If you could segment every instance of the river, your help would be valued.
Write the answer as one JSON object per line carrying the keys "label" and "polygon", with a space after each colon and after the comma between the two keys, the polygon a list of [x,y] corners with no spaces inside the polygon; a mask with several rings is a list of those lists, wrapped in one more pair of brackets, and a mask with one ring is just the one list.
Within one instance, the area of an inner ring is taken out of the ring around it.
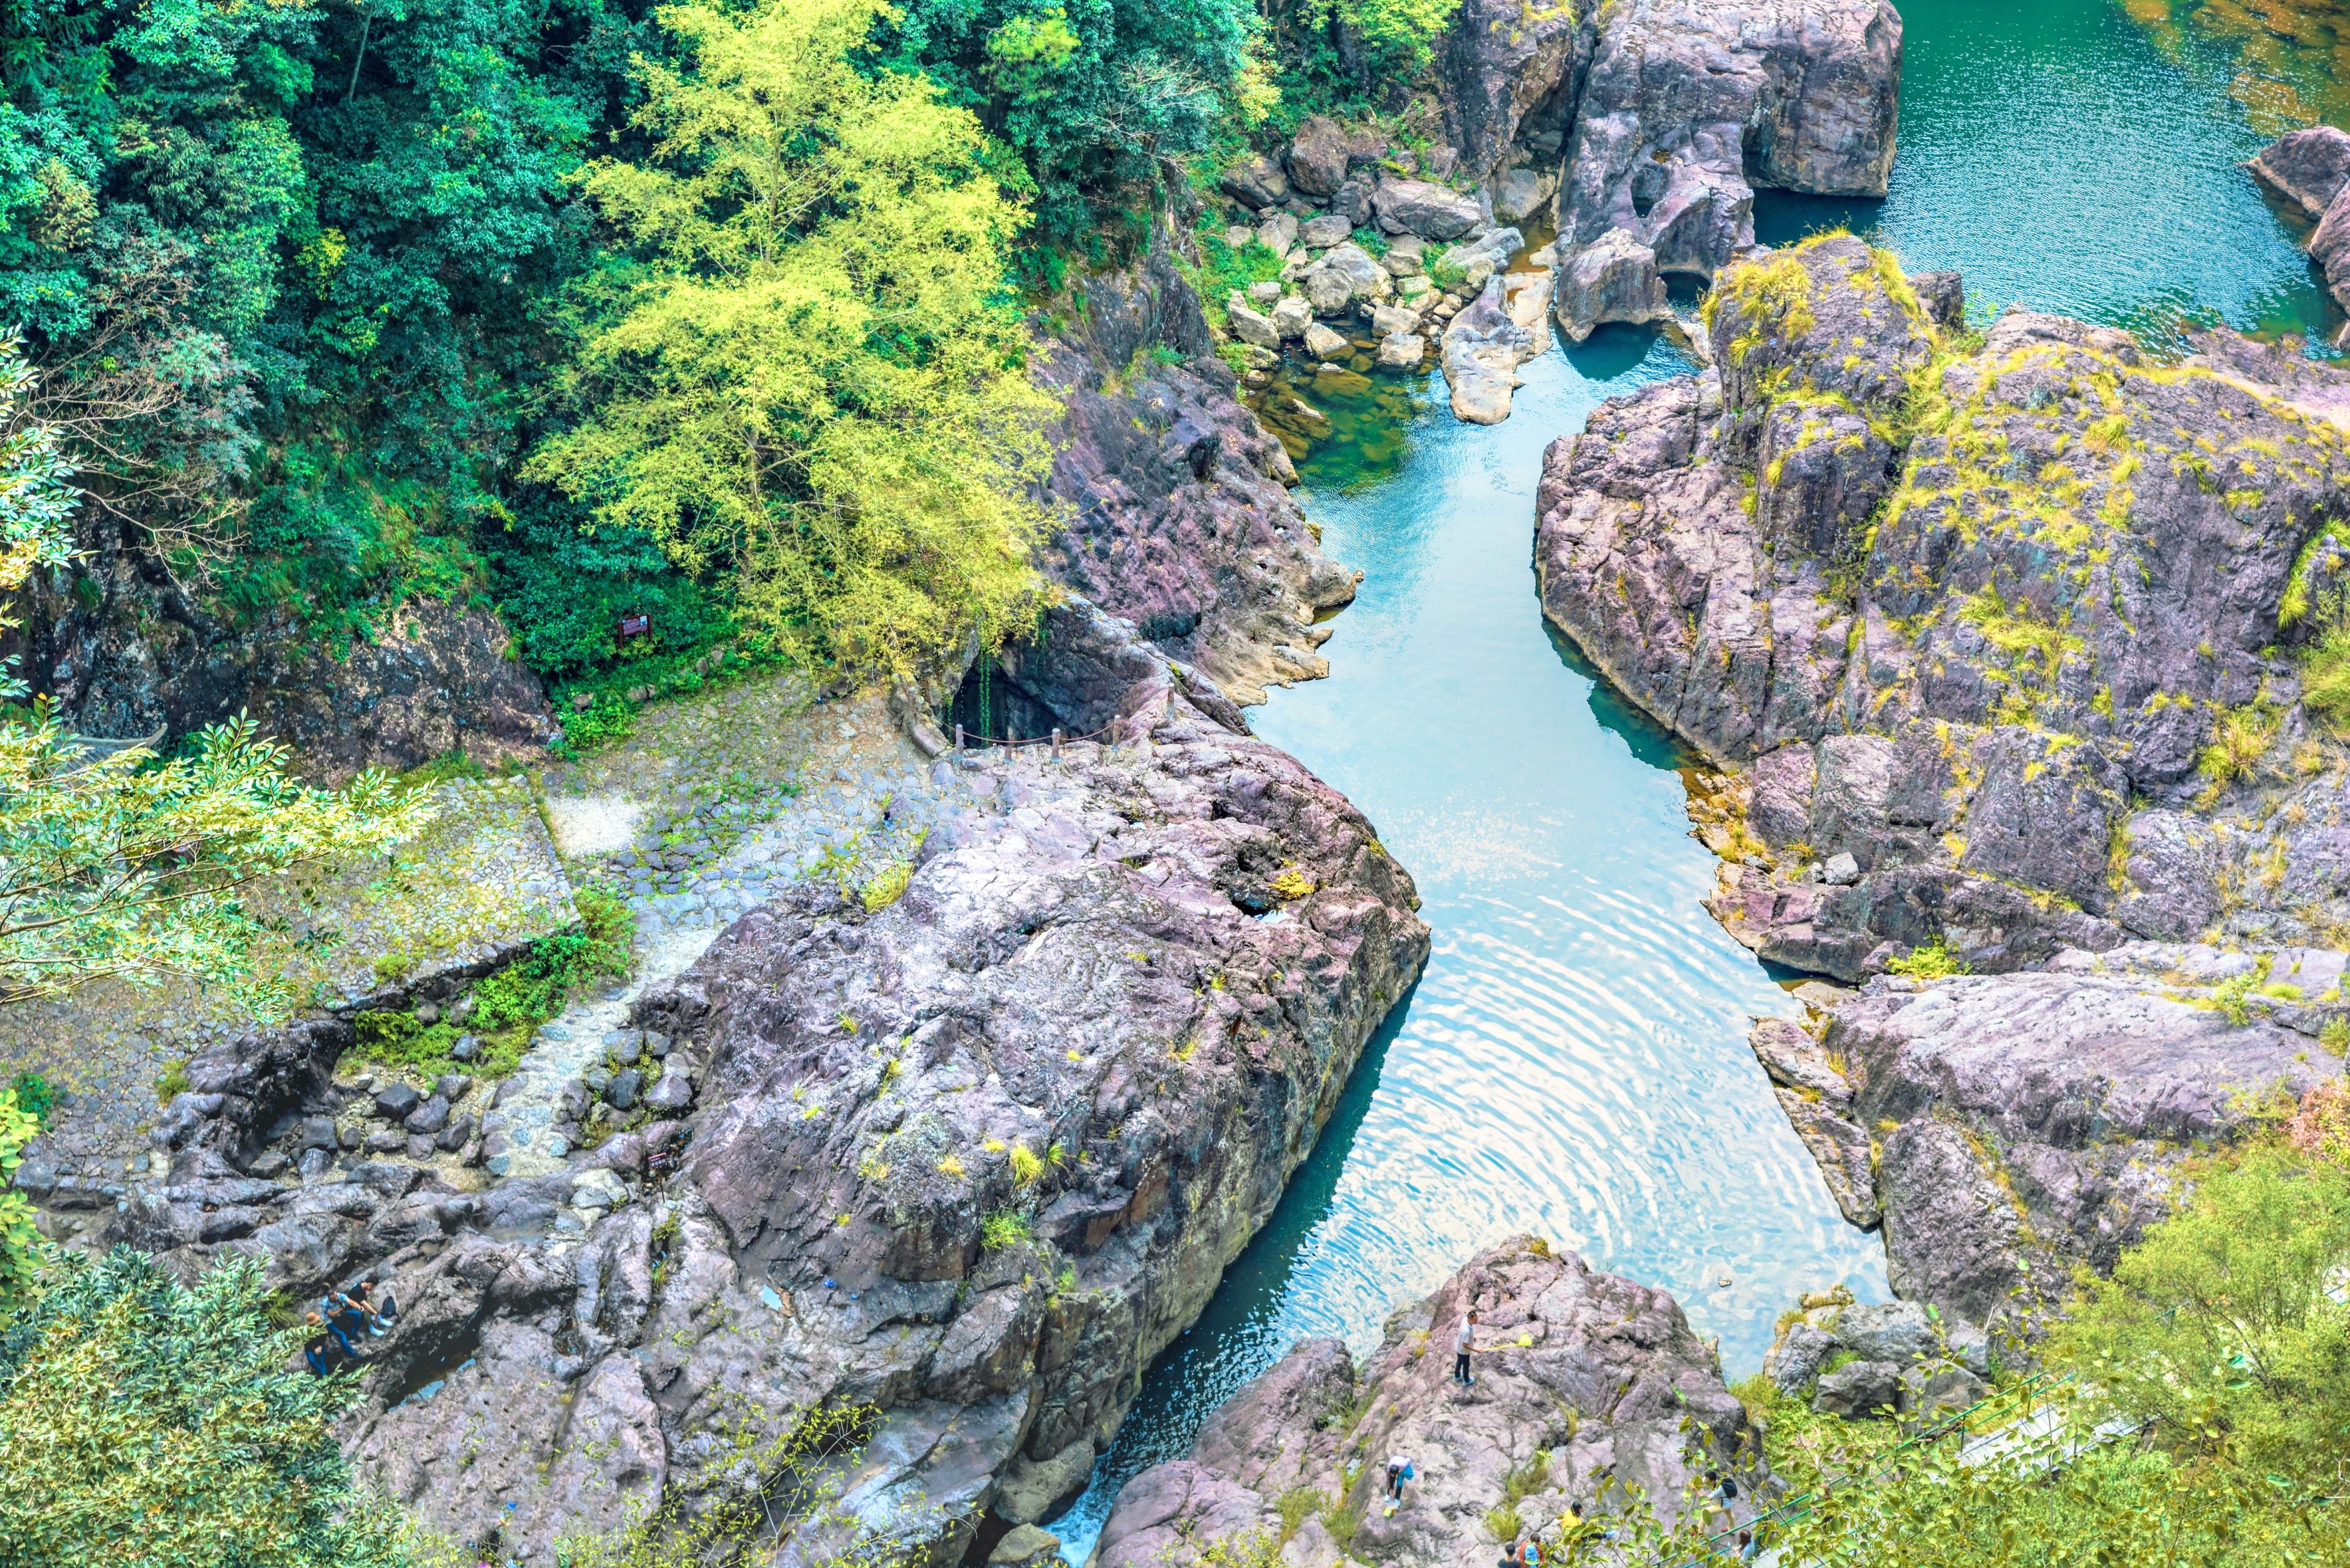
{"label": "river", "polygon": [[[1435,939],[1427,974],[1371,1044],[1316,1150],[1197,1325],[1162,1355],[1088,1491],[1051,1525],[1080,1564],[1126,1478],[1187,1449],[1201,1418],[1303,1334],[1335,1334],[1367,1348],[1392,1306],[1430,1290],[1479,1246],[1522,1230],[1674,1293],[1736,1378],[1758,1369],[1776,1317],[1802,1292],[1842,1282],[1865,1300],[1887,1295],[1882,1248],[1844,1224],[1744,1043],[1751,1017],[1794,1010],[1779,980],[1724,935],[1700,906],[1715,862],[1690,835],[1675,743],[1617,700],[1541,620],[1531,566],[1533,501],[1544,448],[1602,401],[1688,364],[1653,332],[1605,327],[1589,344],[1529,363],[1510,421],[1492,429],[1456,424],[1443,410],[1441,383],[1318,399],[1334,426],[1301,464],[1306,506],[1332,555],[1367,574],[1326,648],[1331,678],[1275,694],[1252,724],[1352,797],[1418,880]],[[1979,311],[2012,301],[2166,336],[2187,319],[2220,317],[2244,330],[2324,335],[2341,324],[2289,232],[2237,166],[2279,128],[2277,94],[2324,77],[2275,79],[2204,10],[2157,1],[1909,0],[1898,154],[1886,201],[1851,203],[1765,193],[1757,234],[1768,244],[1844,224],[1899,253],[1910,269],[1958,268]]]}

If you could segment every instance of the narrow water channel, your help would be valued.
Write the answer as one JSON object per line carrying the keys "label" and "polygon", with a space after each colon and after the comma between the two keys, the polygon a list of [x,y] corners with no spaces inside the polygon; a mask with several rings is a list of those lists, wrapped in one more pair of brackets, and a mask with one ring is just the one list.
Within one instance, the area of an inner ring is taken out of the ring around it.
{"label": "narrow water channel", "polygon": [[[1119,1486],[1140,1469],[1186,1452],[1201,1418],[1302,1335],[1332,1334],[1367,1346],[1391,1307],[1431,1289],[1476,1248],[1515,1231],[1534,1231],[1608,1269],[1671,1289],[1736,1378],[1758,1369],[1775,1317],[1800,1292],[1842,1282],[1867,1300],[1886,1295],[1882,1248],[1844,1224],[1743,1043],[1752,1016],[1793,1011],[1783,989],[1700,907],[1714,862],[1690,835],[1676,746],[1617,700],[1541,621],[1529,557],[1542,450],[1606,399],[1689,366],[1655,334],[1607,327],[1587,345],[1530,363],[1510,421],[1491,429],[1455,424],[1442,410],[1442,384],[1319,393],[1331,430],[1300,467],[1328,551],[1368,576],[1328,645],[1331,678],[1275,695],[1252,722],[1350,796],[1418,878],[1435,940],[1427,974],[1367,1052],[1317,1149],[1197,1326],[1162,1355],[1089,1490],[1053,1525],[1071,1563],[1083,1563]],[[2047,0],[1907,0],[1901,141],[1887,200],[1862,204],[1766,195],[1756,218],[1768,244],[1841,224],[1897,250],[1912,269],[1959,268],[1979,307],[2017,302],[2165,336],[2189,319],[2322,337],[2342,324],[2287,230],[2237,165],[2282,127],[2255,56],[2185,1]],[[2327,78],[2297,56],[2299,104]]]}

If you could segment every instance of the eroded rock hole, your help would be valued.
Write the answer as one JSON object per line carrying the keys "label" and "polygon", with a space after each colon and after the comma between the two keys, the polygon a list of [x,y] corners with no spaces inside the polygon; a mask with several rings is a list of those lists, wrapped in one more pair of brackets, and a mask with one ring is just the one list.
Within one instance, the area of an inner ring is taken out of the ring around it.
{"label": "eroded rock hole", "polygon": [[947,725],[961,724],[969,737],[998,740],[1047,736],[1055,726],[1066,727],[1054,710],[1014,680],[993,658],[983,655],[967,673],[950,707]]}

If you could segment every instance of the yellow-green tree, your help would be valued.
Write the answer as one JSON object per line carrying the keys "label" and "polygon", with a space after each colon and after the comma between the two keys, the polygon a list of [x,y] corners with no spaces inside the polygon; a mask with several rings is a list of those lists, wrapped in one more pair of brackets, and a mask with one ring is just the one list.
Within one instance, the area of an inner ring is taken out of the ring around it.
{"label": "yellow-green tree", "polygon": [[585,344],[571,384],[581,420],[536,451],[528,471],[589,505],[599,524],[643,528],[688,571],[733,573],[745,612],[812,656],[904,670],[977,633],[991,640],[1032,617],[1040,590],[1027,552],[1045,519],[1035,489],[1049,461],[1043,427],[1054,406],[1024,376],[1024,328],[1003,285],[1005,247],[1025,213],[990,171],[990,147],[972,115],[945,104],[924,77],[858,67],[878,0],[767,0],[742,10],[688,4],[659,11],[683,63],[637,62],[646,98],[636,120],[655,140],[646,161],[598,161],[583,173],[585,189],[641,266],[620,307]]}

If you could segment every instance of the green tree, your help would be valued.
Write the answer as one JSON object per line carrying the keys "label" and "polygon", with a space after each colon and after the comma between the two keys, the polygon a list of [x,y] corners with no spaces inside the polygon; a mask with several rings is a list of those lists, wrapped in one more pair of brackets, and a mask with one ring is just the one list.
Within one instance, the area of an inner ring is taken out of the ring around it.
{"label": "green tree", "polygon": [[1960,1431],[1927,1444],[1906,1443],[1889,1425],[1817,1418],[1757,1383],[1771,1459],[1800,1498],[1782,1538],[1785,1561],[1880,1568],[2041,1568],[2044,1564],[2218,1568],[2350,1562],[2350,1503],[2334,1501],[2350,1442],[2350,1306],[2336,1299],[2350,1262],[2350,1170],[2280,1147],[2257,1147],[2189,1168],[2177,1210],[2121,1256],[2110,1280],[2091,1280],[2039,1347],[2044,1376],[2013,1389],[1986,1425],[2007,1431],[2002,1452],[1965,1459]]}
{"label": "green tree", "polygon": [[583,186],[641,263],[617,316],[587,343],[572,390],[580,422],[541,445],[527,469],[590,507],[600,527],[640,530],[690,573],[732,572],[743,617],[817,656],[904,670],[976,635],[991,640],[1032,617],[1041,591],[1027,553],[1045,518],[1032,492],[1049,462],[1043,428],[1053,404],[1024,375],[1024,328],[1003,287],[1004,248],[1024,214],[987,168],[987,143],[977,123],[918,75],[861,72],[854,57],[876,19],[876,0],[771,0],[741,13],[682,5],[658,13],[683,57],[678,67],[640,61],[646,99],[636,122],[655,140],[650,157],[590,164]]}
{"label": "green tree", "polygon": [[0,1564],[18,1568],[393,1568],[411,1560],[411,1539],[395,1513],[355,1493],[333,1428],[358,1393],[356,1382],[291,1370],[299,1334],[273,1330],[261,1264],[235,1258],[185,1286],[142,1255],[121,1249],[99,1262],[67,1258],[39,1301],[0,1333]]}
{"label": "green tree", "polygon": [[2280,1148],[2262,1147],[2201,1170],[2178,1212],[2121,1257],[2110,1280],[2093,1280],[2053,1337],[2051,1357],[2096,1386],[2106,1406],[2126,1417],[2155,1422],[2166,1448],[2183,1460],[2208,1460],[2322,1492],[2340,1484],[2337,1468],[2350,1454],[2350,1305],[2336,1298],[2350,1265],[2350,1169]]}
{"label": "green tree", "polygon": [[1226,109],[1241,97],[1262,26],[1253,0],[913,0],[883,15],[877,36],[884,58],[898,69],[926,71],[940,83],[950,101],[971,109],[1019,155],[1037,187],[1037,225],[1046,238],[1065,244],[1089,241],[1135,199],[1128,186],[1154,177],[1156,159],[1188,154],[1211,140]]}

